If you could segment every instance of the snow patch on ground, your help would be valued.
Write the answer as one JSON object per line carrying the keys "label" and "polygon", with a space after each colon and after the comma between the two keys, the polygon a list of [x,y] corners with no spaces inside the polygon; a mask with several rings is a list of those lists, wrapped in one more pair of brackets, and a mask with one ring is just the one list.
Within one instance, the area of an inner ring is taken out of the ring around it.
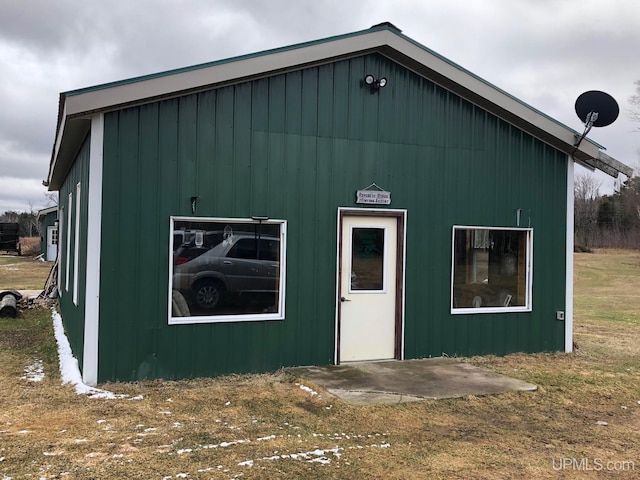
{"label": "snow patch on ground", "polygon": [[113,399],[121,399],[140,400],[144,397],[140,396],[131,398],[127,395],[117,394],[104,390],[86,385],[83,381],[81,376],[77,359],[73,355],[68,339],[65,334],[61,316],[53,307],[52,310],[52,315],[54,334],[58,347],[58,353],[61,379],[63,385],[70,384],[74,386],[76,393],[80,395],[84,394],[90,398]]}
{"label": "snow patch on ground", "polygon": [[326,449],[317,449],[310,451],[276,455],[240,462],[237,464],[238,466],[253,467],[256,462],[263,461],[274,461],[282,459],[289,459],[307,462],[308,463],[319,463],[323,465],[330,464],[332,459],[339,459],[342,455],[344,451],[348,450],[368,448],[389,448],[391,445],[387,442],[382,444],[374,444],[362,446],[361,445],[346,447],[338,447]]}
{"label": "snow patch on ground", "polygon": [[24,371],[24,375],[20,377],[21,380],[25,380],[29,382],[39,382],[43,381],[44,377],[44,373],[43,364],[42,360],[36,359],[32,365],[25,367]]}
{"label": "snow patch on ground", "polygon": [[311,396],[318,395],[318,393],[309,387],[308,387],[304,385],[295,383],[298,385],[300,389],[309,393],[310,393]]}

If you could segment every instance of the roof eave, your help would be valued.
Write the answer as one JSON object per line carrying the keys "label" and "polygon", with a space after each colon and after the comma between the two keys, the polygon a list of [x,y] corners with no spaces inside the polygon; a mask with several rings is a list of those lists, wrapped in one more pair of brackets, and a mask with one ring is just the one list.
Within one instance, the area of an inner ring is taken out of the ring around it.
{"label": "roof eave", "polygon": [[[307,67],[374,52],[382,54],[516,126],[581,162],[598,166],[602,147],[586,137],[576,151],[574,145],[577,132],[528,105],[388,26],[381,26],[359,32],[241,57],[89,88],[61,94],[57,132],[49,173],[49,189],[58,189],[70,165],[90,127],[90,116],[97,113],[174,97],[194,92]],[[624,169],[615,170],[624,173]]]}

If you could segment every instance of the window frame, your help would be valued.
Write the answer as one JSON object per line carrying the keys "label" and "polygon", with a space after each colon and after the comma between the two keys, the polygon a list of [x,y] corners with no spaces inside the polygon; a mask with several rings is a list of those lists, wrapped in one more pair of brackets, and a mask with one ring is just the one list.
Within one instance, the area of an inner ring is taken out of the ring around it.
{"label": "window frame", "polygon": [[64,271],[62,267],[62,259],[64,258],[66,262],[65,253],[63,250],[65,237],[64,227],[65,227],[65,206],[61,204],[59,212],[58,239],[57,250],[58,250],[57,257],[59,264],[57,272],[57,286],[60,297],[63,297],[62,278]]}
{"label": "window frame", "polygon": [[[525,312],[532,312],[533,273],[533,254],[534,250],[533,235],[533,228],[514,227],[478,226],[458,225],[454,225],[452,229],[451,246],[451,280],[450,287],[450,313],[454,315],[467,314],[483,314]],[[456,232],[460,230],[477,230],[510,231],[523,232],[525,235],[525,265],[526,269],[525,276],[525,298],[524,305],[501,307],[495,306],[481,307],[455,307],[454,298],[454,287],[456,262],[455,253],[455,242]]]}
{"label": "window frame", "polygon": [[69,292],[70,275],[71,253],[72,226],[73,214],[73,195],[70,191],[68,195],[67,205],[68,209],[67,216],[67,236],[65,263],[65,291]]}
{"label": "window frame", "polygon": [[79,265],[80,243],[80,236],[81,232],[80,228],[81,216],[81,204],[80,200],[81,196],[81,182],[78,182],[76,186],[75,220],[74,238],[73,275],[73,302],[77,307],[79,296]]}
{"label": "window frame", "polygon": [[356,295],[377,294],[382,294],[386,293],[388,288],[387,281],[387,269],[389,268],[387,256],[388,242],[388,228],[385,226],[376,226],[365,223],[350,225],[349,234],[350,235],[351,251],[349,251],[349,268],[353,273],[353,251],[352,251],[354,244],[353,239],[354,231],[357,229],[369,229],[382,230],[383,250],[381,255],[382,265],[382,287],[379,289],[354,289],[350,281],[349,286],[348,293]]}
{"label": "window frame", "polygon": [[[286,274],[286,246],[287,220],[278,219],[256,220],[249,218],[215,217],[174,216],[170,216],[169,225],[168,298],[168,307],[167,316],[169,325],[184,325],[195,324],[263,321],[285,320]],[[280,271],[278,308],[277,312],[269,313],[258,313],[231,315],[193,315],[186,317],[172,317],[173,266],[173,246],[174,234],[179,230],[174,230],[175,222],[192,222],[231,223],[237,224],[244,223],[250,225],[280,225]]]}

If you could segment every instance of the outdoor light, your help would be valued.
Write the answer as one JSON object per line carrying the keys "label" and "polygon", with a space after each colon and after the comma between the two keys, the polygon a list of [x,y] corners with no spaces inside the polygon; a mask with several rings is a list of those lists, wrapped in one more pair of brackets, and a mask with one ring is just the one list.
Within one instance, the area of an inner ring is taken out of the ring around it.
{"label": "outdoor light", "polygon": [[384,77],[379,78],[381,79],[376,80],[372,74],[367,74],[364,78],[364,83],[370,87],[370,93],[374,93],[378,91],[382,88],[386,86],[388,80]]}

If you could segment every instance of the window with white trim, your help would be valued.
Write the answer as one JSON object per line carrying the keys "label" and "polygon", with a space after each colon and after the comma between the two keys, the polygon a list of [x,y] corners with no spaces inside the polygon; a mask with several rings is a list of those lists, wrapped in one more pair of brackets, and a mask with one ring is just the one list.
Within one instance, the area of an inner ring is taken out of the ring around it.
{"label": "window with white trim", "polygon": [[[58,237],[58,253],[57,258],[60,259],[62,258],[62,247],[66,238],[64,237],[65,215],[65,207],[61,205],[59,214]],[[57,273],[57,284],[59,295],[63,297],[62,280],[62,268],[59,267]]]}
{"label": "window with white trim", "polygon": [[215,218],[171,217],[170,247],[169,324],[216,322],[272,320],[284,320],[284,301],[286,246],[286,220],[266,220]]}
{"label": "window with white trim", "polygon": [[514,228],[454,226],[453,231],[453,245],[451,307],[452,313],[483,313],[521,311],[531,311],[532,259],[533,237],[532,229]]}
{"label": "window with white trim", "polygon": [[78,306],[78,288],[79,284],[78,280],[80,237],[80,229],[81,207],[80,197],[81,189],[81,183],[79,182],[76,186],[75,222],[74,243],[74,253],[73,260],[74,264],[73,269],[73,303]]}
{"label": "window with white trim", "polygon": [[70,265],[71,243],[72,234],[71,236],[72,216],[73,209],[72,211],[73,199],[71,191],[68,195],[67,211],[68,213],[67,225],[66,240],[65,273],[65,290],[69,292]]}

